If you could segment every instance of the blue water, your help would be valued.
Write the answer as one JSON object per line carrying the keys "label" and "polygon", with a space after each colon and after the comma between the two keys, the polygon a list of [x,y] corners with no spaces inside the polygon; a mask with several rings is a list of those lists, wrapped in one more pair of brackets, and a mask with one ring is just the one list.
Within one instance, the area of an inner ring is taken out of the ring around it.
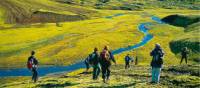
{"label": "blue water", "polygon": [[[144,32],[144,37],[139,43],[135,44],[134,44],[131,46],[126,47],[117,49],[112,51],[112,52],[114,55],[119,54],[123,52],[136,49],[143,46],[149,42],[153,37],[154,36],[150,34],[149,35],[148,30],[151,30],[146,27],[153,24],[149,23],[142,23],[138,26],[138,30],[142,32],[143,34]],[[72,65],[66,66],[57,66],[43,67],[39,67],[38,70],[39,76],[42,76],[52,73],[64,72],[68,72],[76,70],[82,68],[86,67],[85,66],[83,62],[83,61],[76,63]],[[31,76],[31,72],[26,68],[20,68],[16,69],[9,69],[11,70],[1,69],[0,72],[0,77],[13,76]],[[153,16],[150,18],[158,23],[162,24],[165,23],[161,21],[158,17],[154,16]],[[124,14],[116,14],[114,15],[109,17],[105,17],[109,19],[110,19],[117,16],[121,16]]]}
{"label": "blue water", "polygon": [[[38,70],[39,76],[43,76],[47,74],[61,72],[66,72],[73,71],[77,69],[83,68],[85,66],[83,62],[79,62],[68,66],[55,66],[43,67],[39,67]],[[21,68],[17,69],[3,70],[0,70],[0,77],[11,76],[30,76],[32,75],[31,71],[30,71],[26,68]]]}

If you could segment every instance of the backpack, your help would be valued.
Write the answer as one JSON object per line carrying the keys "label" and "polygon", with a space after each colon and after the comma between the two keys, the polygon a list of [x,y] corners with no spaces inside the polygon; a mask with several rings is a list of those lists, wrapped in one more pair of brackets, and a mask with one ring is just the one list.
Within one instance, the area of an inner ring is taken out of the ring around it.
{"label": "backpack", "polygon": [[89,55],[89,63],[92,64],[94,63],[95,59],[94,59],[96,55],[94,54],[96,53],[93,53]]}
{"label": "backpack", "polygon": [[38,64],[38,61],[32,56],[28,58],[27,67],[29,69],[33,68],[33,64],[34,66]]}
{"label": "backpack", "polygon": [[33,62],[29,61],[27,63],[27,68],[30,69],[32,68],[32,63]]}
{"label": "backpack", "polygon": [[127,55],[125,58],[126,63],[127,61],[128,63],[130,59]]}
{"label": "backpack", "polygon": [[157,63],[159,64],[163,64],[162,51],[157,51],[158,54],[154,56],[153,60]]}
{"label": "backpack", "polygon": [[108,51],[104,50],[101,54],[102,55],[100,55],[103,60],[106,61],[110,61],[109,58],[110,60],[110,55]]}

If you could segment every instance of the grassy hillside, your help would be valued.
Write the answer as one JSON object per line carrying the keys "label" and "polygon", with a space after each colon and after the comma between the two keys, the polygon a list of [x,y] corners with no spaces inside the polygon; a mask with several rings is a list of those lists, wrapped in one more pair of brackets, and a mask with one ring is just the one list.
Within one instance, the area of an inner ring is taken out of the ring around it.
{"label": "grassy hillside", "polygon": [[[126,15],[119,16],[112,19],[102,18],[73,22],[67,22],[59,23],[63,26],[59,27],[52,23],[46,24],[30,24],[25,26],[13,27],[6,29],[0,31],[1,39],[3,42],[0,43],[1,47],[0,48],[0,59],[2,59],[0,62],[2,68],[7,67],[5,68],[16,67],[24,67],[28,56],[31,50],[35,50],[37,52],[36,55],[40,62],[40,65],[66,65],[83,59],[92,51],[95,46],[101,49],[104,45],[109,45],[112,50],[122,47],[126,47],[130,45],[138,43],[142,39],[144,35],[138,31],[138,27],[139,23],[148,22],[153,22],[149,16],[151,12],[155,12],[152,14],[161,17],[177,12],[187,14],[196,14],[198,11],[193,11],[187,10],[183,11],[179,10],[167,10],[162,9],[158,10],[151,10],[128,12],[122,11],[118,11],[98,10],[98,12],[108,16],[112,14],[124,13]],[[142,48],[137,51],[126,52],[116,56],[117,59],[119,60],[118,63],[123,63],[123,58],[126,53],[133,53],[135,57],[137,55],[140,59],[139,61],[144,64],[148,64],[151,59],[149,53],[153,48],[155,43],[160,42],[166,53],[166,64],[176,64],[176,62],[172,62],[169,58],[173,58],[178,61],[175,56],[171,52],[168,46],[169,41],[176,37],[177,32],[182,32],[181,28],[177,28],[172,26],[166,25],[156,25],[149,28],[153,29],[151,30],[152,34],[156,36],[150,43],[146,45]],[[115,40],[118,36],[121,40]],[[166,30],[160,30],[161,28]]]}
{"label": "grassy hillside", "polygon": [[168,16],[162,19],[162,21],[163,21],[172,25],[178,26],[181,27],[187,27],[187,26],[192,24],[195,23],[199,22],[200,20],[200,16],[199,15],[195,15],[191,16],[193,15],[188,16],[180,15],[171,15],[169,16]]}
{"label": "grassy hillside", "polygon": [[182,16],[178,15],[173,15],[163,18],[163,22],[164,21],[170,24],[182,27],[184,27],[184,33],[180,33],[180,34],[177,38],[170,42],[170,46],[173,53],[177,54],[178,58],[180,55],[180,53],[183,47],[188,47],[190,49],[190,53],[189,58],[194,61],[199,62],[199,56],[200,48],[199,50],[200,45],[199,38],[200,40],[199,34],[200,36],[199,27],[200,18],[197,14],[196,16],[194,15],[192,16],[191,14],[190,16],[188,15],[183,16],[182,14]]}
{"label": "grassy hillside", "polygon": [[140,10],[145,9],[156,8],[173,9],[188,9],[199,10],[200,2],[199,0],[91,0],[93,1],[89,0],[53,0],[62,3],[75,5],[79,5],[83,6],[96,8],[99,9],[103,9],[120,10]]}
{"label": "grassy hillside", "polygon": [[[1,53],[0,58],[4,60],[2,60],[0,62],[3,65],[0,67],[20,67],[24,66],[27,58],[31,50],[36,50],[37,53],[36,56],[39,60],[41,65],[65,65],[84,58],[91,52],[94,47],[97,47],[101,49],[104,45],[109,45],[111,49],[116,49],[121,47],[125,47],[129,45],[138,43],[142,38],[143,34],[137,30],[138,23],[147,22],[151,22],[150,17],[143,18],[142,13],[144,12],[135,12],[124,15],[125,16],[116,17],[112,19],[101,18],[97,19],[82,21],[66,23],[60,23],[64,26],[58,27],[53,24],[33,24],[27,27],[21,28],[11,28],[8,30],[1,30],[0,35],[2,36],[1,39],[2,40],[0,49]],[[145,60],[144,63],[149,63],[150,57],[148,55],[151,50],[156,42],[160,42],[163,47],[168,43],[163,41],[171,41],[173,37],[166,37],[166,40],[159,38],[161,37],[176,34],[172,31],[182,31],[180,30],[173,30],[175,28],[166,25],[166,29],[171,28],[171,30],[162,31],[168,33],[164,35],[158,35],[158,38],[155,37],[155,39],[144,47],[146,51],[144,52],[138,52],[140,53],[138,56]],[[121,13],[124,11],[103,11],[103,13],[109,12],[107,14],[112,12],[113,14],[117,13]],[[123,61],[123,54],[121,54],[116,58],[121,58],[119,62]],[[174,58],[173,54],[167,54],[167,57]],[[160,27],[165,25],[157,25],[158,32],[163,30],[159,30]],[[165,50],[170,53],[170,49],[166,46]],[[116,40],[115,37],[120,37],[120,40]],[[161,11],[160,15],[160,17],[163,13]],[[156,31],[154,36],[157,36]],[[162,40],[164,44],[160,41],[158,40]],[[131,51],[126,53],[133,53]]]}
{"label": "grassy hillside", "polygon": [[[103,88],[101,87],[108,88],[135,88],[163,88],[175,88],[173,87],[180,88],[198,88],[200,85],[199,80],[200,80],[198,72],[199,65],[194,66],[190,66],[184,65],[180,66],[166,67],[164,68],[162,73],[161,74],[160,84],[154,84],[148,83],[151,81],[150,68],[145,66],[136,66],[132,65],[130,69],[126,70],[125,70],[123,65],[116,65],[111,68],[112,70],[111,76],[109,82],[107,83],[103,83],[100,75],[98,80],[92,80],[92,73],[90,70],[88,73],[84,73],[84,69],[76,70],[76,71],[65,74],[53,75],[46,76],[41,78],[40,79],[37,83],[33,83],[29,81],[26,76],[20,79],[24,79],[23,80],[10,83],[3,83],[0,87],[13,88],[19,87],[22,88],[28,88],[26,87],[33,88],[58,88],[56,87],[63,88],[68,87],[73,88],[77,88],[81,87],[88,88]],[[185,71],[181,68],[188,68]],[[192,73],[188,73],[189,70]],[[15,79],[10,79],[13,80]]]}
{"label": "grassy hillside", "polygon": [[[107,45],[113,50],[125,47],[139,43],[145,35],[138,30],[138,26],[142,23],[149,22],[153,24],[145,27],[150,28],[149,32],[153,35],[153,39],[144,46],[132,51],[124,52],[115,56],[116,58],[117,64],[111,68],[113,72],[109,84],[102,83],[101,79],[94,81],[91,78],[91,72],[84,74],[82,69],[66,74],[51,75],[40,78],[38,83],[34,84],[29,81],[30,77],[5,77],[0,80],[0,87],[21,88],[34,87],[42,87],[46,88],[53,87],[70,87],[74,88],[81,87],[96,88],[100,87],[113,88],[134,87],[138,88],[145,87],[149,88],[156,87],[160,88],[177,87],[187,87],[192,88],[200,86],[199,81],[199,65],[193,65],[193,61],[199,61],[199,15],[199,0],[186,0],[181,2],[177,0],[150,0],[146,1],[136,0],[102,0],[77,0],[2,0],[0,4],[0,41],[0,67],[1,69],[22,68],[26,67],[27,58],[32,50],[36,50],[36,56],[39,61],[39,66],[59,65],[68,65],[83,60],[92,52],[94,47],[97,47],[101,51],[104,46]],[[165,53],[164,62],[164,69],[161,75],[161,83],[157,85],[153,85],[149,83],[150,79],[150,69],[149,65],[152,58],[149,54],[154,47],[155,43],[160,43]],[[186,45],[192,51],[190,55],[189,65],[182,65],[178,66],[180,59],[180,49]],[[165,18],[175,14],[179,14],[175,16],[183,16],[178,18],[178,22],[183,21],[179,26],[173,24],[177,23],[177,19],[173,19],[173,21],[169,21],[170,24],[161,24],[154,22],[151,18],[151,16],[157,16],[160,18]],[[124,56],[128,53],[135,57],[138,56],[138,66],[133,66],[128,70],[124,70]]]}
{"label": "grassy hillside", "polygon": [[[42,20],[49,16],[50,19],[48,20],[52,20],[51,22],[69,21],[74,21],[71,19],[66,19],[64,20],[59,18],[69,18],[75,16],[81,20],[84,18],[92,16],[93,13],[93,15],[98,12],[97,11],[89,9],[82,7],[78,7],[67,5],[62,4],[58,3],[48,0],[2,0],[0,6],[1,6],[3,10],[0,11],[4,12],[5,10],[4,16],[5,14],[4,22],[7,23],[38,23],[37,19],[38,20],[44,21]],[[42,14],[44,15],[41,15]]]}

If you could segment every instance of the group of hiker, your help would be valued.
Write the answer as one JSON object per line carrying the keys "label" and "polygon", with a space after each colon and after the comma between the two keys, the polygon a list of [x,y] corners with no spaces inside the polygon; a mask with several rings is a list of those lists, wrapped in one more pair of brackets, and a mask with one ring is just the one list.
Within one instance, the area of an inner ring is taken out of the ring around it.
{"label": "group of hiker", "polygon": [[105,46],[103,50],[101,50],[103,51],[99,53],[98,48],[94,48],[94,52],[90,54],[89,55],[86,59],[85,61],[86,67],[86,71],[89,69],[89,65],[93,66],[93,80],[94,80],[98,79],[99,73],[100,75],[100,70],[102,70],[102,77],[104,82],[107,82],[105,81],[109,80],[110,74],[111,61],[113,61],[116,65],[116,63],[115,59],[113,55],[109,49],[108,46]]}
{"label": "group of hiker", "polygon": [[[98,48],[94,48],[94,51],[85,59],[86,71],[88,71],[91,65],[93,68],[93,77],[92,75],[93,80],[97,80],[100,73],[101,72],[102,72],[102,76],[103,82],[107,82],[110,78],[111,68],[110,70],[111,64],[113,61],[116,65],[116,62],[114,56],[111,51],[110,51],[108,46],[105,46],[101,52],[99,52]],[[155,48],[150,52],[150,56],[152,56],[152,60],[150,64],[152,69],[152,79],[151,83],[159,83],[160,75],[162,67],[164,60],[163,62],[164,56],[164,52],[160,45],[161,44],[155,44]],[[37,68],[38,62],[34,55],[35,55],[35,51],[33,51],[32,50],[31,55],[28,59],[27,64],[28,69],[32,72],[32,79],[35,83],[38,79],[38,75]],[[188,47],[184,47],[182,51],[181,52],[182,57],[181,58],[180,65],[182,62],[184,58],[185,60],[187,65],[187,61],[189,52],[187,48]],[[130,67],[130,62],[133,62],[134,60],[134,58],[131,58],[129,53],[125,57],[125,69],[131,68]],[[135,64],[137,64],[137,56],[136,59]]]}

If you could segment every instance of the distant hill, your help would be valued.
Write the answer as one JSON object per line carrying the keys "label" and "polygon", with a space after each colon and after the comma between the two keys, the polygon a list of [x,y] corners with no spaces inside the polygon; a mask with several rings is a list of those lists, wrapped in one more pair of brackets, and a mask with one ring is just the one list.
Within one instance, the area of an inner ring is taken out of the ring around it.
{"label": "distant hill", "polygon": [[82,7],[67,5],[66,5],[49,0],[2,0],[0,4],[1,10],[0,8],[0,12],[3,14],[0,14],[0,21],[4,21],[6,23],[29,23],[48,22],[55,22],[72,21],[81,20],[89,18],[92,14],[97,13],[97,11],[89,9]]}
{"label": "distant hill", "polygon": [[200,1],[198,0],[53,0],[62,3],[69,4],[85,6],[88,6],[93,7],[99,9],[110,9],[115,10],[113,9],[122,10],[140,10],[144,8],[158,8],[173,9],[192,9],[199,10],[200,8]]}

